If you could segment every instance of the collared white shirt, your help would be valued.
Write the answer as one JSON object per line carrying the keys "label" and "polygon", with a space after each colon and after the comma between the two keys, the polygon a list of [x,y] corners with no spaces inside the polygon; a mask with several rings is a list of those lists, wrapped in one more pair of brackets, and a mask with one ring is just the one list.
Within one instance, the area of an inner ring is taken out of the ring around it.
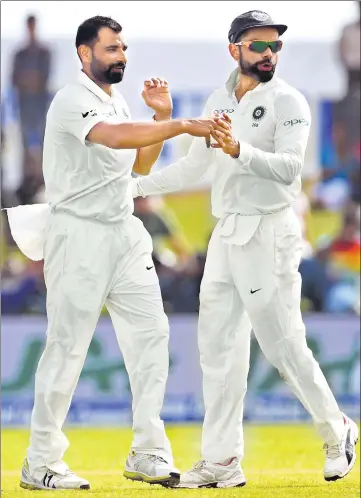
{"label": "collared white shirt", "polygon": [[47,116],[43,156],[43,166],[46,200],[54,209],[65,211],[80,217],[96,219],[103,222],[117,222],[126,219],[133,213],[134,205],[129,189],[131,173],[136,156],[136,150],[124,149],[111,149],[101,145],[88,142],[86,138],[90,130],[98,123],[102,121],[121,123],[130,119],[129,109],[123,97],[112,89],[112,96],[107,94],[81,71],[77,82],[67,85],[56,94],[50,106]]}
{"label": "collared white shirt", "polygon": [[238,103],[234,92],[239,70],[234,70],[225,86],[212,93],[207,102],[203,114],[210,116],[216,111],[228,113],[232,120],[233,135],[240,141],[240,156],[236,159],[232,158],[220,149],[207,149],[203,138],[195,138],[187,155],[168,167],[144,177],[137,178],[133,186],[133,195],[147,195],[171,192],[182,189],[194,183],[204,176],[208,168],[212,168],[213,172],[211,198],[213,215],[223,220],[231,215],[251,215],[255,216],[275,212],[292,204],[301,190],[301,174],[311,121],[309,105],[303,95],[283,81],[275,77],[268,83],[260,84],[253,90],[246,93]]}

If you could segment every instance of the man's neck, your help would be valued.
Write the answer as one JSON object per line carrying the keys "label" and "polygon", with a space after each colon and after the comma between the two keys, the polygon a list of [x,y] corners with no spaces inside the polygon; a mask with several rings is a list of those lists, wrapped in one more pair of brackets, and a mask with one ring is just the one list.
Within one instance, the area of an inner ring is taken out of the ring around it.
{"label": "man's neck", "polygon": [[37,40],[35,38],[31,38],[31,36],[28,40],[28,47],[33,48],[33,47],[37,47],[39,45]]}
{"label": "man's neck", "polygon": [[239,79],[236,86],[235,91],[235,95],[237,99],[238,103],[241,99],[247,92],[252,90],[259,85],[260,82],[249,76],[245,75],[239,73]]}
{"label": "man's neck", "polygon": [[81,70],[97,85],[108,95],[110,96],[112,95],[111,88],[111,84],[104,83],[99,81],[96,79],[90,74],[83,69]]}

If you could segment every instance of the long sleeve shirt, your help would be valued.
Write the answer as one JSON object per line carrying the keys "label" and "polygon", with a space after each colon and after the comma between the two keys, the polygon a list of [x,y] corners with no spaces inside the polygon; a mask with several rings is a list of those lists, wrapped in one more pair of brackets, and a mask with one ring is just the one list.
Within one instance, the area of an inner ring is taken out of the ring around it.
{"label": "long sleeve shirt", "polygon": [[212,214],[217,218],[225,218],[229,215],[260,215],[275,212],[293,204],[301,189],[301,175],[311,122],[309,105],[303,95],[276,76],[268,83],[259,84],[255,89],[246,93],[238,103],[234,92],[237,80],[238,70],[234,70],[225,86],[212,93],[207,102],[203,114],[212,115],[215,111],[219,113],[226,112],[231,117],[233,134],[240,143],[240,156],[236,159],[226,154],[220,149],[207,149],[204,138],[195,138],[186,156],[161,170],[133,180],[133,197],[168,193],[189,187],[203,177],[210,167],[212,171],[212,187],[211,192]]}

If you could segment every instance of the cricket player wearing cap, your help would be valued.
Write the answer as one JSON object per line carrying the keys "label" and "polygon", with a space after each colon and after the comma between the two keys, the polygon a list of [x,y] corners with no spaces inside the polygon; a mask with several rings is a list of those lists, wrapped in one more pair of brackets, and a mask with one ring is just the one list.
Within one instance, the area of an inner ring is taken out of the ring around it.
{"label": "cricket player wearing cap", "polygon": [[[306,100],[299,92],[274,75],[282,42],[280,38],[288,26],[274,23],[267,13],[251,11],[234,18],[229,33],[229,52],[239,66],[230,76],[225,86],[212,93],[206,104],[205,114],[215,112],[229,117],[222,124],[222,132],[215,131],[216,141],[210,148],[214,153],[208,167],[213,169],[211,201],[213,215],[219,220],[211,237],[201,288],[198,338],[202,371],[205,412],[202,440],[202,460],[191,470],[182,475],[179,486],[188,488],[211,487],[221,488],[243,486],[246,482],[240,463],[244,453],[242,419],[249,363],[250,333],[251,326],[265,356],[279,371],[281,376],[311,415],[326,450],[324,477],[329,482],[344,477],[354,465],[358,430],[356,424],[341,412],[322,372],[308,347],[300,309],[301,279],[298,271],[302,250],[301,229],[292,205],[301,189],[301,175],[311,122],[310,110]],[[133,181],[133,196],[166,193],[184,188],[202,177],[207,169],[202,160],[204,153],[199,139],[194,139],[187,156],[164,169]]]}
{"label": "cricket player wearing cap", "polygon": [[[132,170],[141,173],[148,172],[160,153],[164,140],[185,133],[208,139],[217,126],[214,117],[191,120],[171,120],[172,104],[167,82],[157,78],[147,80],[142,94],[146,104],[155,111],[154,121],[133,123],[125,99],[111,86],[122,81],[127,62],[126,45],[121,26],[111,18],[96,16],[85,21],[77,28],[76,47],[82,66],[78,80],[59,91],[52,102],[47,116],[43,166],[47,199],[51,212],[44,240],[44,272],[47,289],[47,307],[48,325],[46,346],[39,363],[35,379],[35,399],[31,422],[30,444],[21,474],[20,486],[29,489],[89,489],[89,482],[70,471],[62,458],[69,444],[62,429],[100,313],[105,304],[108,308],[129,376],[133,399],[132,403],[134,440],[126,463],[125,476],[130,479],[152,483],[178,483],[180,473],[174,468],[171,447],[160,418],[168,371],[168,321],[164,312],[158,280],[152,259],[152,240],[140,221],[132,215],[134,206],[130,188]],[[209,150],[203,141],[206,162]]]}

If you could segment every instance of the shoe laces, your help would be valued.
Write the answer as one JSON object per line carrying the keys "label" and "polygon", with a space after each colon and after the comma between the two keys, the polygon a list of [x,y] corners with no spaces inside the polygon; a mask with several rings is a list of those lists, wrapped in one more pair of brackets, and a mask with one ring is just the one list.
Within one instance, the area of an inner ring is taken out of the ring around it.
{"label": "shoe laces", "polygon": [[208,463],[204,460],[201,460],[199,461],[194,465],[193,470],[201,469],[205,467],[207,464]]}
{"label": "shoe laces", "polygon": [[326,451],[326,455],[328,458],[335,459],[340,457],[341,451],[341,446],[340,444],[332,445],[328,445],[326,442],[323,447]]}

